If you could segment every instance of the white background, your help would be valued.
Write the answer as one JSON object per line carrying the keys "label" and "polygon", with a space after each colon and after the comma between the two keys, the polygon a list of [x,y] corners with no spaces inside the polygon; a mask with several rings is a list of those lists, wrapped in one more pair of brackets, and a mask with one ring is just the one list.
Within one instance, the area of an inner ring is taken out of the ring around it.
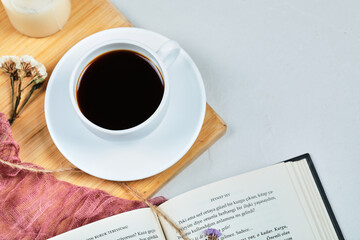
{"label": "white background", "polygon": [[112,0],[119,9],[135,26],[155,31],[179,42],[194,60],[202,74],[207,94],[207,101],[228,124],[227,134],[161,190],[159,194],[170,198],[189,190],[228,177],[270,165],[308,152],[311,155],[328,197],[346,239],[360,239],[360,158],[360,1],[356,0],[183,0]]}

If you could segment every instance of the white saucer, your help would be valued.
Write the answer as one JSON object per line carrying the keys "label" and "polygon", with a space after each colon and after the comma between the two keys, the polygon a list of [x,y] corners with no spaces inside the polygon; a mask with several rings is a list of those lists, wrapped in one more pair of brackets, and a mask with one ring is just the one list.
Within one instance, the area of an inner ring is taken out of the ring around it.
{"label": "white saucer", "polygon": [[103,31],[90,36],[79,42],[64,55],[55,68],[51,76],[46,90],[45,103],[45,115],[48,129],[55,144],[63,155],[78,168],[94,176],[105,179],[119,181],[126,181],[142,179],[156,174],[168,168],[177,162],[190,148],[195,141],[201,129],[204,120],[206,105],[205,91],[201,76],[195,64],[186,52],[182,50],[178,58],[168,71],[171,84],[169,103],[167,113],[159,127],[145,137],[137,140],[113,142],[101,139],[85,128],[78,118],[71,104],[69,94],[69,80],[72,69],[83,55],[93,46],[107,40],[118,39],[128,39],[140,42],[155,50],[159,48],[168,39],[161,35],[147,30],[136,28],[117,28]]}

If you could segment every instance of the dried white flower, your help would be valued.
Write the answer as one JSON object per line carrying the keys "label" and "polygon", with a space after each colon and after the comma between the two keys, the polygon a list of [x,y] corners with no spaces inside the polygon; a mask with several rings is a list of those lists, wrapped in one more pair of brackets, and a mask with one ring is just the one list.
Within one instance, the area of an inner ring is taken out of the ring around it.
{"label": "dried white flower", "polygon": [[0,57],[0,69],[3,65],[7,60],[7,57],[9,56],[4,56]]}
{"label": "dried white flower", "polygon": [[19,57],[15,56],[10,56],[11,59],[15,64],[16,69],[21,69],[21,62]]}
{"label": "dried white flower", "polygon": [[36,84],[44,80],[47,76],[47,74],[45,66],[37,61],[31,56],[27,55],[25,55],[20,58],[22,66],[22,69],[27,73],[32,75],[34,80],[35,85]]}
{"label": "dried white flower", "polygon": [[32,56],[26,55],[22,55],[24,56],[21,56],[20,60],[23,66],[26,64],[28,64],[32,67],[35,67],[38,63]]}
{"label": "dried white flower", "polygon": [[1,69],[6,72],[13,72],[19,69],[21,69],[21,65],[19,57],[15,56],[3,56],[1,57],[0,58],[0,69]]}
{"label": "dried white flower", "polygon": [[38,65],[36,67],[38,71],[39,77],[40,78],[44,79],[48,76],[47,75],[46,69],[44,65],[40,63],[38,63]]}
{"label": "dried white flower", "polygon": [[0,68],[3,68],[5,65],[6,64],[9,62],[10,58],[10,56],[3,56],[1,57],[0,58]]}

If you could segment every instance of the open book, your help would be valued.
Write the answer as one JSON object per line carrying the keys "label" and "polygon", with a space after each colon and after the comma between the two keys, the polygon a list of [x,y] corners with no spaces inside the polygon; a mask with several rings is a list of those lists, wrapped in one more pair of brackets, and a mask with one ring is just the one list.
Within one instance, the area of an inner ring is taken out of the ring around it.
{"label": "open book", "polygon": [[[175,223],[180,227],[187,237],[193,240],[205,239],[204,230],[211,228],[219,229],[223,235],[219,239],[240,240],[321,240],[344,239],[333,213],[309,155],[305,154],[296,158],[268,167],[217,182],[188,192],[174,198],[162,204],[159,208]],[[157,217],[150,209],[146,208],[120,214],[95,222],[52,238],[54,240],[66,239],[101,240],[113,239],[118,240],[145,240],[160,239],[177,240],[181,238],[171,226],[164,220]]]}

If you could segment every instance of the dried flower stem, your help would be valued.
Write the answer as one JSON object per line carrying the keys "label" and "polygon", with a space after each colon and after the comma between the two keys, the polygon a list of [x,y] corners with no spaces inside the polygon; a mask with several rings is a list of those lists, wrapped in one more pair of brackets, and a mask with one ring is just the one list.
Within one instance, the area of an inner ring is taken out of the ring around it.
{"label": "dried flower stem", "polygon": [[14,97],[14,88],[15,76],[14,74],[10,74],[11,87],[12,93],[11,92],[12,100],[12,112],[15,112]]}
{"label": "dried flower stem", "polygon": [[31,97],[34,91],[38,89],[42,86],[44,82],[41,82],[32,86],[32,87],[28,93],[27,96],[21,105],[20,104],[22,95],[21,95],[25,88],[26,88],[31,84],[29,84],[23,89],[21,89],[22,83],[22,78],[19,79],[17,89],[18,89],[17,92],[15,101],[14,102],[15,94],[14,78],[11,74],[11,78],[12,98],[12,114],[10,119],[9,120],[10,126],[14,122],[16,118],[20,113],[23,109]]}
{"label": "dried flower stem", "polygon": [[33,85],[28,94],[26,98],[23,103],[19,109],[20,110],[16,113],[18,114],[20,113],[26,104],[29,100],[35,90],[40,88],[42,86],[43,82],[40,83],[35,85]]}
{"label": "dried flower stem", "polygon": [[21,76],[20,79],[18,81],[17,95],[15,101],[15,108],[12,114],[12,116],[10,120],[9,119],[10,125],[11,125],[15,119],[18,114],[17,111],[19,104],[21,100],[21,90],[22,80],[23,80]]}
{"label": "dried flower stem", "polygon": [[207,240],[216,240],[219,238],[216,236],[208,236]]}

